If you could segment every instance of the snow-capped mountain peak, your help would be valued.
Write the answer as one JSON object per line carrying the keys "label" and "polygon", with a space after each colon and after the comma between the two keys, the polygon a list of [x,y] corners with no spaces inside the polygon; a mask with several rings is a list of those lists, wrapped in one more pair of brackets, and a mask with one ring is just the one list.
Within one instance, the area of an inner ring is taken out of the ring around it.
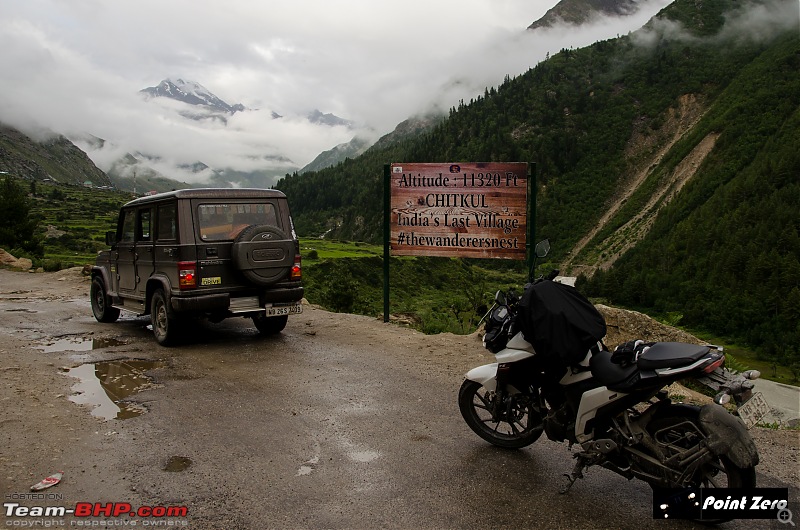
{"label": "snow-capped mountain peak", "polygon": [[245,110],[244,106],[240,104],[231,105],[221,99],[197,82],[189,80],[184,80],[180,78],[168,78],[161,81],[158,86],[146,88],[140,91],[148,97],[164,97],[180,101],[187,104],[205,107],[214,111],[220,111],[229,114]]}

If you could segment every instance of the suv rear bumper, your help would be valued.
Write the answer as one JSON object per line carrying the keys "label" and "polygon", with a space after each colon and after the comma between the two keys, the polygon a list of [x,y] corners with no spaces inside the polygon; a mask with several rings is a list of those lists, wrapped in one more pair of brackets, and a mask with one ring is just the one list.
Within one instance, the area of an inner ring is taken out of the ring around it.
{"label": "suv rear bumper", "polygon": [[[230,293],[218,293],[216,294],[206,294],[187,296],[173,295],[171,298],[171,305],[174,311],[180,313],[211,313],[229,311],[231,298]],[[298,302],[303,298],[304,292],[304,288],[301,286],[297,287],[292,287],[273,289],[259,293],[259,298],[265,304]]]}

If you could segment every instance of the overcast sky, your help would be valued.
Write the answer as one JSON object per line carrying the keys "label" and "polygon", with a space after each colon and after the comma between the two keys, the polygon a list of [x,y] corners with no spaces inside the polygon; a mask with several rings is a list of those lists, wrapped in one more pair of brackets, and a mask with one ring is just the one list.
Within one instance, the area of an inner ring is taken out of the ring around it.
{"label": "overcast sky", "polygon": [[[586,28],[528,32],[524,30],[558,0],[294,0],[287,2],[177,0],[1,0],[0,15],[0,120],[30,131],[32,127],[47,128],[67,136],[85,132],[106,139],[117,147],[89,153],[102,170],[122,152],[141,152],[162,157],[162,171],[172,164],[201,161],[213,166],[247,170],[264,165],[264,156],[283,155],[301,168],[322,151],[351,139],[355,132],[344,127],[312,126],[303,119],[314,108],[353,121],[376,136],[390,132],[400,121],[431,108],[447,109],[501,83],[506,75],[517,76],[564,47],[581,47],[637,29],[671,0],[648,0],[639,15],[617,20],[602,20]],[[229,104],[242,103],[251,110],[234,115],[225,126],[218,122],[193,122],[178,116],[174,105],[143,100],[137,92],[170,77],[197,81]],[[273,110],[285,117],[271,120]],[[187,175],[169,175],[183,181]]]}

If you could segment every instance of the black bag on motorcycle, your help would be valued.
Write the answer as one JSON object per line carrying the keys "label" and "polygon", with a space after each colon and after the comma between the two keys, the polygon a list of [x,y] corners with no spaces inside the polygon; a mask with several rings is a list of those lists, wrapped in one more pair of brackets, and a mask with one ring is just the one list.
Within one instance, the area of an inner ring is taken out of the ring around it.
{"label": "black bag on motorcycle", "polygon": [[532,344],[537,352],[551,359],[556,356],[569,365],[581,362],[590,348],[606,335],[606,325],[605,320],[593,304],[572,286],[545,280],[534,284],[527,288],[520,301],[516,324],[526,340]]}

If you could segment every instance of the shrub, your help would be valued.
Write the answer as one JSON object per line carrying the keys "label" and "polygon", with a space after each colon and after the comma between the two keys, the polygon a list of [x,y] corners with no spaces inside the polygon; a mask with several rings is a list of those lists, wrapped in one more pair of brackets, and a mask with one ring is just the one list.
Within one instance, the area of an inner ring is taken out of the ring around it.
{"label": "shrub", "polygon": [[63,269],[62,262],[59,260],[49,259],[45,259],[42,263],[42,267],[44,271],[49,272],[56,272]]}

